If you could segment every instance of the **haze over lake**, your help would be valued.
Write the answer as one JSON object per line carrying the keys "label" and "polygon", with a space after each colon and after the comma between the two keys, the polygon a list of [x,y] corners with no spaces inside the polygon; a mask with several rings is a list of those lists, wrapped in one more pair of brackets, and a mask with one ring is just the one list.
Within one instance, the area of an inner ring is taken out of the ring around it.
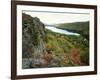
{"label": "haze over lake", "polygon": [[46,26],[45,28],[54,32],[67,35],[74,35],[79,36],[81,34],[71,32],[69,31],[60,29],[53,26]]}

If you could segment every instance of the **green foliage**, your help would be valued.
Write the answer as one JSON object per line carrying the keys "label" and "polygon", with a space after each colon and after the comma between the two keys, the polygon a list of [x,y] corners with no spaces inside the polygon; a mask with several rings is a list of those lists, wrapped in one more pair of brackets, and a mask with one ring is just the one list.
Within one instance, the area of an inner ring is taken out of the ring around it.
{"label": "green foliage", "polygon": [[81,51],[81,55],[80,58],[81,56],[81,60],[84,64],[85,65],[89,65],[89,49],[87,48],[88,49],[84,49],[84,51]]}
{"label": "green foliage", "polygon": [[66,52],[66,54],[70,47],[71,49],[72,45],[65,39],[66,36],[52,32],[48,30],[46,30],[46,40],[47,38],[46,42],[46,46],[51,52],[52,50],[52,54],[53,53],[56,55],[63,54],[65,52]]}

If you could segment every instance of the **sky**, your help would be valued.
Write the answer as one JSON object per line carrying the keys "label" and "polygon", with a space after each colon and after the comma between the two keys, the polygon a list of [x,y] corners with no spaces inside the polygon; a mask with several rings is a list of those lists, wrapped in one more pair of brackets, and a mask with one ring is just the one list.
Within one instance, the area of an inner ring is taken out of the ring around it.
{"label": "sky", "polygon": [[50,25],[54,24],[65,23],[79,22],[85,21],[89,21],[90,17],[89,18],[89,14],[85,14],[75,13],[69,13],[65,12],[67,13],[53,12],[49,12],[43,11],[45,12],[33,11],[24,11],[22,12],[30,15],[33,17],[38,17],[42,23],[43,22],[45,24],[49,24],[47,25],[51,24]]}

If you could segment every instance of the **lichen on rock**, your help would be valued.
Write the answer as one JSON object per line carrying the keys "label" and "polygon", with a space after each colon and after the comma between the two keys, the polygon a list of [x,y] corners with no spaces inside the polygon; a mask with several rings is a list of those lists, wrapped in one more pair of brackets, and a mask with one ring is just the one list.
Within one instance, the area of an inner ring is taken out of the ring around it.
{"label": "lichen on rock", "polygon": [[45,28],[43,27],[45,27],[43,23],[41,22],[39,18],[35,17],[31,17],[31,16],[24,13],[23,14],[22,19],[23,23],[22,34],[22,47],[23,55],[23,59],[27,58],[31,58],[34,59],[30,62],[29,62],[32,68],[33,67],[39,67],[41,65],[41,61],[42,61],[41,57],[44,53],[46,49],[45,48],[44,42],[45,36]]}

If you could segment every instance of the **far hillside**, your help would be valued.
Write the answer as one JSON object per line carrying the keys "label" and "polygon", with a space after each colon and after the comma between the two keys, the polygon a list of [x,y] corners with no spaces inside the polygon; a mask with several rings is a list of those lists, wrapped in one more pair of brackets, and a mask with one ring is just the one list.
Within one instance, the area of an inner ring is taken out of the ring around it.
{"label": "far hillside", "polygon": [[80,34],[88,40],[89,40],[89,21],[85,21],[87,22],[79,22],[67,23],[57,24],[56,27],[62,29],[67,30],[73,32],[79,33]]}

